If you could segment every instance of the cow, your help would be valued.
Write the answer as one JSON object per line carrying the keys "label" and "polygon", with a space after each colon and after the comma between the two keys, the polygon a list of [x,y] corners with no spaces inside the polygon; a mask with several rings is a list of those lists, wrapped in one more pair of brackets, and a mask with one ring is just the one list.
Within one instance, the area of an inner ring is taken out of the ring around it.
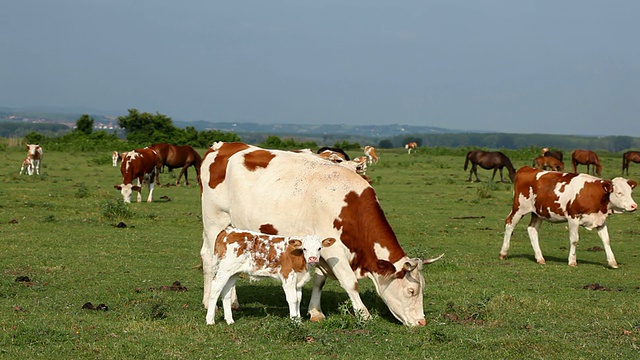
{"label": "cow", "polygon": [[602,167],[599,159],[597,155],[594,151],[588,150],[583,150],[579,149],[572,152],[572,163],[573,173],[577,173],[577,165],[581,164],[587,166],[587,173],[589,173],[589,169],[590,165],[594,165],[592,166],[591,173],[600,177],[602,172]]}
{"label": "cow", "polygon": [[[128,152],[126,156],[122,159],[121,168],[121,172],[123,179],[123,183],[113,187],[121,191],[125,203],[131,203],[131,195],[133,191],[137,191],[137,202],[141,202],[142,198],[141,194],[143,181],[147,181],[149,188],[149,194],[146,202],[153,202],[154,181],[158,170],[158,156],[156,151],[147,147],[147,148],[138,149]],[[139,184],[134,187],[133,182],[136,178]]]}
{"label": "cow", "polygon": [[326,146],[322,147],[317,150],[317,154],[321,154],[324,152],[328,151],[331,153],[336,153],[345,160],[350,160],[350,158],[348,154],[341,148],[335,147],[329,147]]}
{"label": "cow", "polygon": [[379,159],[377,155],[374,147],[368,145],[364,147],[364,152],[368,159],[368,164],[370,165],[374,163],[376,163],[377,164]]}
{"label": "cow", "polygon": [[156,173],[156,182],[158,186],[161,186],[159,177],[159,173],[166,165],[170,171],[175,168],[181,168],[180,173],[175,183],[176,187],[180,185],[180,180],[183,174],[185,178],[185,185],[189,187],[188,174],[188,167],[193,166],[196,172],[197,181],[200,182],[200,172],[201,157],[199,153],[189,145],[178,146],[166,143],[159,143],[148,146],[157,152],[158,165],[157,163],[158,170]]}
{"label": "cow", "polygon": [[204,155],[201,170],[201,198],[203,226],[203,244],[201,250],[204,280],[203,304],[207,308],[214,271],[212,262],[215,240],[219,232],[231,224],[238,228],[279,236],[302,236],[315,234],[323,238],[335,238],[335,245],[321,249],[321,258],[314,275],[312,292],[308,312],[312,321],[321,321],[325,317],[320,307],[321,291],[327,277],[337,278],[349,297],[355,311],[367,320],[370,316],[358,293],[358,279],[368,277],[374,282],[377,292],[397,319],[407,326],[424,326],[423,293],[424,281],[421,265],[436,261],[443,256],[426,260],[409,257],[401,247],[379,204],[375,191],[368,182],[352,170],[310,154],[265,149],[241,143],[216,142]]}
{"label": "cow", "polygon": [[28,149],[26,158],[30,159],[33,170],[28,175],[32,175],[34,170],[37,175],[40,175],[41,159],[42,161],[43,151],[41,146],[37,144],[26,144],[27,151]]}
{"label": "cow", "polygon": [[564,166],[563,162],[552,156],[538,156],[533,161],[533,167],[538,169],[545,170],[560,171],[560,172],[564,171]]}
{"label": "cow", "polygon": [[506,219],[504,239],[500,254],[500,259],[505,259],[510,245],[510,240],[513,230],[524,215],[531,213],[531,220],[527,229],[536,260],[540,264],[546,264],[538,242],[538,231],[543,220],[555,223],[568,222],[570,246],[568,266],[576,266],[576,248],[579,238],[579,226],[584,227],[589,230],[596,229],[603,243],[608,264],[612,269],[618,266],[611,248],[606,221],[609,214],[636,211],[637,205],[631,197],[632,190],[638,185],[635,181],[618,177],[611,180],[603,180],[587,174],[564,173],[545,171],[523,166],[516,174],[514,185],[514,198],[511,212]]}
{"label": "cow", "polygon": [[29,175],[33,175],[34,171],[34,167],[33,162],[31,158],[27,157],[23,162],[19,174],[21,175],[24,173]]}
{"label": "cow", "polygon": [[232,302],[232,289],[241,273],[248,274],[252,279],[267,278],[272,278],[280,280],[289,306],[290,319],[300,319],[300,304],[302,296],[302,288],[311,278],[309,271],[312,266],[318,264],[321,248],[333,245],[336,241],[333,237],[322,240],[317,235],[310,235],[302,237],[287,237],[270,235],[249,231],[240,230],[229,227],[219,233],[215,241],[214,248],[213,265],[215,276],[212,282],[206,319],[206,324],[214,324],[214,319],[218,297],[222,296],[224,315],[227,324],[234,324],[231,310]]}
{"label": "cow", "polygon": [[410,142],[405,145],[405,149],[407,149],[409,155],[411,152],[411,150],[413,150],[417,149],[418,145],[416,142]]}
{"label": "cow", "polygon": [[352,162],[356,165],[356,167],[355,171],[361,175],[365,175],[366,174],[368,159],[366,156],[359,156],[354,158],[353,158]]}
{"label": "cow", "polygon": [[562,162],[563,160],[563,154],[561,151],[555,150],[549,150],[549,148],[546,148],[546,147],[542,149],[542,156],[553,157],[557,159]]}

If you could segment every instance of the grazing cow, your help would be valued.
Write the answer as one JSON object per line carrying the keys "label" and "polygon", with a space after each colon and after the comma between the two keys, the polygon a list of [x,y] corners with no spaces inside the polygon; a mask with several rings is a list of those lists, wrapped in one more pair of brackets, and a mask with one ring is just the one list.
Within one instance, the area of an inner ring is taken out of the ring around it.
{"label": "grazing cow", "polygon": [[623,154],[622,175],[623,173],[623,176],[626,169],[626,174],[628,177],[629,173],[629,163],[631,162],[640,163],[640,152],[638,151],[628,151]]}
{"label": "grazing cow", "polygon": [[359,174],[364,175],[366,174],[368,159],[366,156],[359,156],[355,158],[351,161],[356,165],[356,167],[355,171]]}
{"label": "grazing cow", "polygon": [[302,288],[311,278],[308,268],[318,263],[322,247],[331,246],[336,240],[332,238],[321,240],[316,234],[303,237],[286,237],[263,234],[249,231],[243,231],[229,227],[218,234],[214,247],[213,265],[215,276],[211,284],[211,290],[206,318],[207,324],[214,324],[216,305],[219,296],[222,296],[224,318],[229,325],[234,323],[231,310],[232,300],[232,290],[241,272],[249,275],[253,278],[274,278],[280,280],[289,306],[289,314],[292,319],[300,318],[300,304],[302,296]]}
{"label": "grazing cow", "polygon": [[33,175],[34,171],[34,167],[33,162],[31,158],[27,157],[23,162],[19,174],[21,175],[24,173],[29,175]]}
{"label": "grazing cow", "polygon": [[582,226],[589,230],[596,229],[603,243],[608,263],[611,268],[617,268],[617,263],[611,249],[606,221],[609,214],[637,210],[637,205],[631,197],[632,189],[638,185],[635,181],[618,177],[611,180],[603,180],[587,174],[575,174],[543,171],[524,166],[517,172],[514,185],[514,197],[512,209],[506,220],[504,239],[500,255],[500,259],[505,259],[510,245],[511,234],[522,217],[531,212],[531,220],[527,229],[536,260],[540,264],[546,264],[538,242],[538,231],[543,220],[554,222],[568,222],[570,246],[568,261],[569,266],[576,266],[576,248],[579,238],[579,227]]}
{"label": "grazing cow", "polygon": [[185,185],[189,186],[188,175],[187,169],[191,166],[195,168],[198,184],[200,180],[200,173],[201,157],[195,149],[188,145],[180,146],[173,145],[166,143],[151,144],[149,148],[153,149],[157,152],[158,166],[158,171],[156,174],[156,182],[158,186],[162,186],[159,179],[159,173],[166,165],[170,171],[175,168],[182,168],[175,184],[176,186],[180,186],[180,180],[183,174],[185,178]]}
{"label": "grazing cow", "polygon": [[509,177],[513,183],[513,181],[515,174],[515,170],[509,158],[501,152],[494,152],[478,150],[473,150],[468,152],[465,159],[464,170],[466,171],[469,163],[472,164],[468,181],[472,182],[472,175],[475,174],[476,182],[480,182],[477,172],[477,166],[479,165],[483,168],[488,170],[493,169],[493,173],[491,181],[493,181],[498,170],[500,171],[500,181],[505,183],[503,176],[503,168],[506,167],[509,173]]}
{"label": "grazing cow", "polygon": [[[113,187],[121,191],[125,203],[131,203],[131,195],[133,191],[137,191],[137,202],[141,202],[142,198],[141,193],[141,185],[146,180],[149,186],[149,193],[147,202],[153,202],[154,180],[157,174],[158,158],[157,154],[154,149],[146,148],[133,150],[128,152],[126,156],[122,159],[121,168],[121,173],[123,177],[123,183]],[[133,182],[136,178],[138,181],[138,185],[134,187]]]}
{"label": "grazing cow", "polygon": [[364,152],[368,159],[368,164],[378,163],[378,159],[379,159],[377,155],[374,147],[368,145],[364,147]]}
{"label": "grazing cow", "polygon": [[358,279],[368,277],[374,282],[376,290],[396,318],[406,325],[425,325],[423,302],[424,277],[421,271],[423,263],[430,263],[440,258],[424,260],[408,257],[401,247],[378,202],[375,191],[365,179],[347,167],[327,161],[310,154],[263,149],[245,144],[216,142],[205,154],[201,169],[202,214],[204,229],[201,253],[204,277],[203,305],[208,306],[214,270],[212,262],[215,240],[221,230],[232,224],[236,227],[281,236],[317,235],[321,238],[335,238],[335,245],[321,249],[322,257],[314,275],[312,294],[308,312],[313,322],[325,318],[320,307],[321,291],[327,276],[338,279],[348,295],[355,310],[365,318],[371,317],[358,292]]}
{"label": "grazing cow", "polygon": [[416,142],[410,142],[405,145],[405,149],[407,149],[409,155],[411,152],[411,150],[413,150],[417,149],[418,145]]}
{"label": "grazing cow", "polygon": [[602,167],[599,159],[597,155],[594,151],[588,150],[582,150],[578,149],[573,151],[572,156],[572,161],[573,173],[577,173],[577,164],[587,165],[587,174],[589,174],[589,166],[593,165],[591,173],[600,177],[601,177]]}
{"label": "grazing cow", "polygon": [[33,174],[34,170],[37,175],[40,175],[41,159],[42,161],[43,151],[41,146],[37,144],[26,144],[27,151],[27,158],[31,160],[31,165],[33,169],[29,175]]}
{"label": "grazing cow", "polygon": [[321,154],[325,152],[329,151],[329,153],[336,153],[345,160],[350,160],[350,158],[346,152],[342,149],[337,147],[326,147],[326,146],[318,149],[317,154]]}
{"label": "grazing cow", "polygon": [[538,156],[533,161],[533,167],[538,169],[545,170],[560,171],[560,172],[564,171],[564,166],[563,162],[552,156]]}
{"label": "grazing cow", "polygon": [[113,167],[116,167],[118,163],[122,158],[122,155],[117,151],[113,151],[112,154],[112,163]]}
{"label": "grazing cow", "polygon": [[548,156],[553,157],[557,159],[562,162],[563,160],[563,153],[560,151],[554,150],[556,151],[550,151],[548,147],[547,149],[546,147],[542,149],[542,156]]}

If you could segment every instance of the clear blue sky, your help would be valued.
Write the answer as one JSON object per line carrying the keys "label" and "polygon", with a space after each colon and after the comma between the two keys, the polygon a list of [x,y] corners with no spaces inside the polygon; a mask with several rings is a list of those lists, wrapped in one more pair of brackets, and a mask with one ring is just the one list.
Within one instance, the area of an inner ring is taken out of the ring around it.
{"label": "clear blue sky", "polygon": [[111,115],[126,115],[129,108],[168,115],[175,120],[197,120],[239,122],[333,124],[403,124],[435,126],[460,130],[484,130],[514,133],[532,133],[640,136],[640,47],[637,40],[640,33],[640,1],[426,1],[389,1],[367,0],[342,1],[78,0],[24,0],[3,2],[0,8],[0,107],[45,106]]}

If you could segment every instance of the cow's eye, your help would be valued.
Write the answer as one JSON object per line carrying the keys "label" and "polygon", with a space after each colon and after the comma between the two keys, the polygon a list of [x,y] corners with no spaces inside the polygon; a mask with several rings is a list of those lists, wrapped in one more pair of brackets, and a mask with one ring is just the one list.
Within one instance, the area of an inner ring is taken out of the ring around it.
{"label": "cow's eye", "polygon": [[408,288],[407,291],[410,296],[414,296],[415,294],[415,289],[411,288]]}

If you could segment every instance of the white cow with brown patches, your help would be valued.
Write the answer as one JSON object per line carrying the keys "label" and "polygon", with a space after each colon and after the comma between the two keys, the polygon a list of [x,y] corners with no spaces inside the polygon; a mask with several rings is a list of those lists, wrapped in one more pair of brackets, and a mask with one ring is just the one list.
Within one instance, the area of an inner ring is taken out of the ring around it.
{"label": "white cow with brown patches", "polygon": [[303,285],[309,281],[311,277],[309,273],[310,266],[318,264],[321,248],[329,246],[335,243],[335,239],[329,238],[322,240],[316,234],[303,237],[282,237],[235,229],[229,227],[218,234],[214,245],[213,266],[215,277],[211,284],[211,290],[206,318],[207,324],[214,324],[216,305],[219,296],[222,296],[224,318],[228,324],[234,323],[232,315],[232,289],[241,273],[247,274],[254,278],[274,278],[281,281],[289,307],[289,312],[292,319],[300,318],[300,306]]}
{"label": "white cow with brown patches", "polygon": [[[115,189],[120,190],[125,203],[130,203],[133,191],[137,191],[137,202],[141,202],[142,198],[141,192],[144,181],[148,182],[149,192],[147,202],[153,202],[154,183],[158,169],[157,167],[158,159],[157,153],[153,149],[147,148],[143,148],[127,152],[122,161],[120,170],[123,178],[122,183],[114,186]],[[138,185],[133,185],[133,181],[138,179]]]}
{"label": "white cow with brown patches", "polygon": [[[28,151],[26,159],[23,163],[23,167],[27,166],[26,167],[27,173],[31,176],[34,172],[38,175],[40,175],[41,159],[42,161],[43,151],[41,146],[36,144],[27,144],[26,147]],[[32,170],[29,173],[29,164]],[[21,173],[22,175],[22,168]]]}
{"label": "white cow with brown patches", "polygon": [[33,175],[34,171],[34,167],[33,162],[31,158],[27,157],[23,161],[19,174],[21,175],[24,173],[28,175]]}
{"label": "white cow with brown patches", "polygon": [[314,275],[313,288],[308,311],[313,322],[324,318],[320,305],[322,287],[327,277],[337,278],[347,293],[356,312],[366,318],[370,316],[358,293],[358,279],[369,278],[374,282],[377,291],[394,316],[404,324],[410,326],[422,326],[426,324],[423,306],[424,279],[421,266],[439,259],[424,260],[407,256],[399,243],[380,206],[374,190],[369,183],[353,170],[309,154],[264,149],[241,143],[216,142],[204,155],[201,170],[201,199],[204,230],[201,254],[203,264],[204,284],[203,304],[208,308],[213,277],[215,272],[213,260],[216,239],[219,233],[232,223],[237,228],[284,236],[317,235],[321,238],[335,238],[335,245],[321,249],[321,258]]}

